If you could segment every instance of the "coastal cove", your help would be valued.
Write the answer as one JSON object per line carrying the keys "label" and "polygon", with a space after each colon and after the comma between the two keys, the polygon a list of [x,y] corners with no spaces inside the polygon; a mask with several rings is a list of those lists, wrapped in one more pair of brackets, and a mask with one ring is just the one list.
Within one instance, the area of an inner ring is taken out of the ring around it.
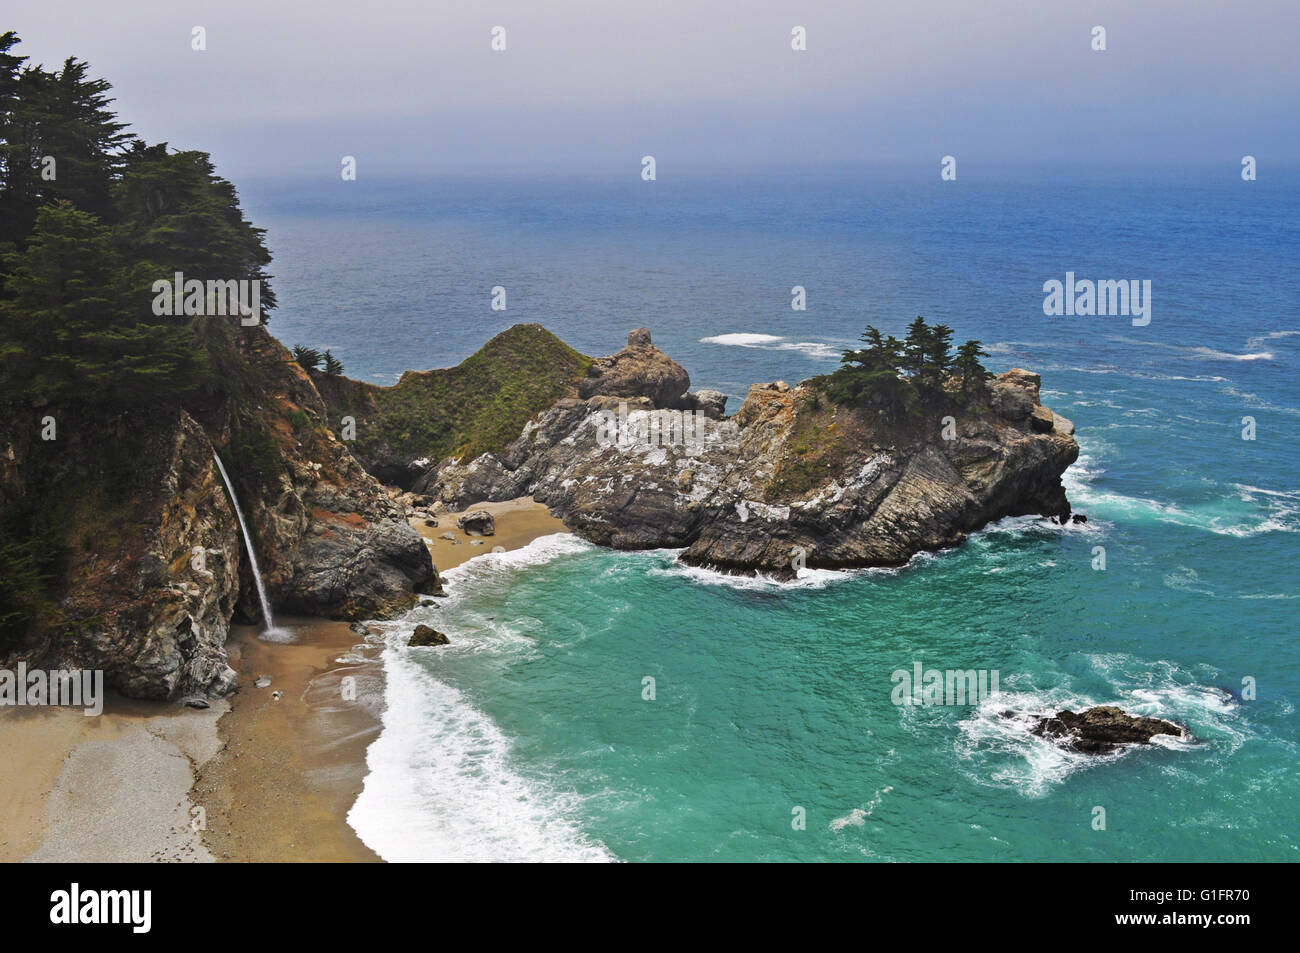
{"label": "coastal cove", "polygon": [[1145,925],[1208,929],[1219,940],[1279,921],[1276,864],[1300,862],[1300,124],[1300,2],[1107,4],[1084,19],[1071,5],[945,0],[877,9],[840,0],[810,5],[316,4],[287,12],[243,0],[196,6],[18,0],[0,35],[0,864],[23,864],[12,899],[19,934],[194,943],[208,897],[233,901],[223,920],[260,939],[272,922],[332,944],[375,940],[365,915],[302,915],[350,886],[348,864],[402,913],[430,903],[424,865],[537,864],[704,865],[890,865],[843,872],[887,907],[942,891],[953,921],[1013,923],[1022,934],[1118,937]]}
{"label": "coastal cove", "polygon": [[[473,247],[490,263],[512,256],[561,262],[487,341],[474,299],[449,291],[446,314],[419,310],[420,281],[393,285],[385,314],[401,344],[393,351],[325,262],[348,261],[386,204],[337,215],[269,206],[282,292],[276,338],[334,349],[355,378],[306,367],[262,329],[230,346],[261,375],[251,391],[205,415],[170,418],[140,451],[152,484],[178,490],[140,515],[82,503],[70,525],[106,527],[88,546],[72,534],[75,596],[98,612],[123,524],[158,525],[145,577],[171,602],[138,602],[116,631],[176,653],[111,655],[112,640],[73,645],[131,689],[171,697],[166,703],[110,699],[101,719],[26,711],[11,732],[26,781],[0,783],[10,815],[0,842],[11,859],[81,855],[187,859],[514,860],[1283,860],[1297,852],[1296,674],[1286,659],[1295,595],[1281,574],[1300,531],[1300,475],[1287,435],[1297,411],[1300,334],[1267,270],[1296,247],[1282,215],[1255,197],[1244,205],[1215,184],[1177,189],[1090,182],[1114,213],[1144,202],[1183,226],[1175,249],[1163,231],[1129,235],[1123,252],[1162,280],[1152,324],[1052,325],[1036,289],[1066,258],[1088,275],[1119,274],[1088,254],[1104,216],[1050,232],[1051,256],[1020,234],[1044,202],[1065,223],[1068,192],[1038,182],[1020,200],[994,184],[954,200],[991,232],[951,232],[947,199],[896,206],[886,188],[852,191],[878,218],[845,207],[837,190],[813,180],[804,193],[819,222],[794,260],[809,287],[837,290],[798,332],[765,314],[762,294],[781,302],[786,244],[763,223],[790,215],[769,189],[710,206],[715,235],[698,220],[701,193],[685,186],[648,262],[639,246],[593,239],[592,210],[556,206],[546,183],[527,186],[545,215],[506,243],[493,210],[521,185],[479,183],[481,203],[414,222],[395,212],[382,254],[422,275],[411,255]],[[898,336],[918,310],[984,342],[997,393],[945,443],[941,413],[919,417],[921,439],[830,440],[833,415],[802,383],[829,374],[869,321]],[[836,523],[779,526],[780,507],[861,490],[794,464],[849,445],[851,475],[892,480],[904,505],[866,539],[836,537]],[[602,446],[594,422],[649,413],[655,398],[706,417],[704,459],[718,475],[673,472],[673,448]],[[1186,728],[1120,752],[1085,754],[1033,733],[1031,719],[1104,706]],[[893,672],[923,670],[997,672],[997,690],[971,704],[895,705]],[[701,260],[738,290],[736,301],[651,321],[647,267],[707,289]],[[256,588],[212,453],[228,462],[278,623],[306,637],[288,645],[258,640]],[[1194,225],[1207,215],[1229,232],[1244,213],[1233,298],[1187,296],[1188,275],[1217,268],[1222,249]],[[978,482],[997,507],[967,509],[950,471],[1028,458],[1033,479]],[[620,276],[595,325],[539,313],[597,277]],[[739,416],[765,428],[760,447],[708,449],[710,415]],[[809,538],[833,538],[848,562],[780,563]],[[72,792],[88,776],[111,779],[113,812],[98,811]],[[626,225],[647,209],[614,188],[604,213]],[[194,544],[204,546],[213,582],[194,591],[186,567]],[[455,521],[490,507],[496,535],[471,538]],[[929,238],[955,241],[954,262],[925,261]],[[107,430],[69,435],[73,455],[109,441]],[[447,635],[447,646],[409,647],[418,624]],[[688,505],[697,485],[723,501],[702,514]],[[931,288],[920,279],[939,266],[956,268],[951,281]],[[805,406],[813,423],[802,440],[787,440]],[[653,386],[654,398],[620,391],[625,380]],[[121,767],[142,763],[146,797]],[[932,497],[951,507],[925,529]],[[356,442],[341,439],[344,415],[358,423]],[[192,807],[205,809],[207,831],[192,830]],[[337,705],[351,676],[357,699]],[[210,710],[179,707],[200,694]]]}

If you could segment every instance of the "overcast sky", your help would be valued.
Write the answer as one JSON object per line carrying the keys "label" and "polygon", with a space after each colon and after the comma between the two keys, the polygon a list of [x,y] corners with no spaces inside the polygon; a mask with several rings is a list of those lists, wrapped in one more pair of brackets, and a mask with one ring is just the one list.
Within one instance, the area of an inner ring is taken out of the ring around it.
{"label": "overcast sky", "polygon": [[[114,85],[120,113],[145,139],[209,151],[228,178],[337,175],[340,156],[353,153],[366,173],[417,172],[611,170],[654,153],[661,167],[922,160],[953,153],[963,162],[1076,158],[1092,161],[1235,162],[1249,152],[1263,164],[1292,164],[1300,154],[1300,0],[786,0],[487,0],[455,3],[432,0],[124,0],[7,0],[2,24],[23,36],[20,51],[49,66],[75,54]],[[807,52],[791,50],[791,28],[807,30]],[[205,27],[207,51],[191,50],[192,27]],[[491,29],[506,27],[506,51],[491,50]],[[1105,26],[1107,51],[1092,51],[1092,28]]]}

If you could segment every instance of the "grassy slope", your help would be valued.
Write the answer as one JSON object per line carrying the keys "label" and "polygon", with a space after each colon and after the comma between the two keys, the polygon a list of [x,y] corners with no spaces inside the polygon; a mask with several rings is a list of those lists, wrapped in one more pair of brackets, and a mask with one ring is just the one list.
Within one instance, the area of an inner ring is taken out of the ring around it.
{"label": "grassy slope", "polygon": [[344,415],[356,418],[356,439],[352,449],[364,461],[384,449],[407,458],[427,457],[433,461],[450,455],[469,460],[485,452],[499,452],[519,435],[527,420],[565,396],[576,396],[576,382],[583,378],[592,359],[577,352],[539,324],[515,325],[491,339],[480,350],[455,367],[421,372],[408,372],[391,388],[341,378],[312,374],[329,407],[335,429]]}

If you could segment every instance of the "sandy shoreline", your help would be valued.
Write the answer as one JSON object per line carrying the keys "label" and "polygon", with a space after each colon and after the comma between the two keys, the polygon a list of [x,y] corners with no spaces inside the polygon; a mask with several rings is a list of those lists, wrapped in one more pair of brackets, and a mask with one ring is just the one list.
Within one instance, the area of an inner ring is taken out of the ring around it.
{"label": "sandy shoreline", "polygon": [[[8,763],[0,774],[0,861],[378,861],[345,820],[364,783],[366,749],[380,731],[383,706],[381,646],[352,630],[348,623],[306,618],[277,619],[276,624],[294,631],[295,643],[262,642],[254,626],[233,626],[228,643],[231,664],[238,673],[238,692],[205,710],[109,697],[102,715],[86,718],[79,709],[0,709],[0,730]],[[526,498],[471,507],[490,511],[496,522],[495,536],[471,537],[455,527],[456,514],[441,514],[436,528],[414,518],[410,523],[426,540],[440,572],[499,547],[514,551],[539,537],[567,530],[543,505]],[[271,678],[267,687],[256,687],[259,675]]]}
{"label": "sandy shoreline", "polygon": [[[547,508],[529,496],[503,502],[474,504],[461,513],[437,515],[437,527],[425,527],[423,519],[413,518],[408,521],[428,542],[434,563],[441,573],[497,547],[501,547],[508,551],[522,548],[541,536],[568,532],[562,521],[552,516]],[[471,536],[456,527],[457,517],[474,510],[486,510],[495,520],[495,535],[488,537]],[[448,534],[454,539],[443,539]]]}

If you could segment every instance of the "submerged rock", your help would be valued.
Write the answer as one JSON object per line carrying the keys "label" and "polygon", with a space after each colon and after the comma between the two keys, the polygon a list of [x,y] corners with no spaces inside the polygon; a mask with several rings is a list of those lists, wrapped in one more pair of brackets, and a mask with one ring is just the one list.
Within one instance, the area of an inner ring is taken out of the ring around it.
{"label": "submerged rock", "polygon": [[1036,725],[1030,729],[1033,734],[1061,742],[1074,750],[1091,754],[1105,754],[1125,745],[1136,744],[1150,744],[1153,737],[1161,734],[1182,737],[1187,733],[1180,725],[1159,718],[1129,715],[1116,706],[1097,706],[1078,713],[1068,710],[1059,711],[1055,716],[1040,717]]}

